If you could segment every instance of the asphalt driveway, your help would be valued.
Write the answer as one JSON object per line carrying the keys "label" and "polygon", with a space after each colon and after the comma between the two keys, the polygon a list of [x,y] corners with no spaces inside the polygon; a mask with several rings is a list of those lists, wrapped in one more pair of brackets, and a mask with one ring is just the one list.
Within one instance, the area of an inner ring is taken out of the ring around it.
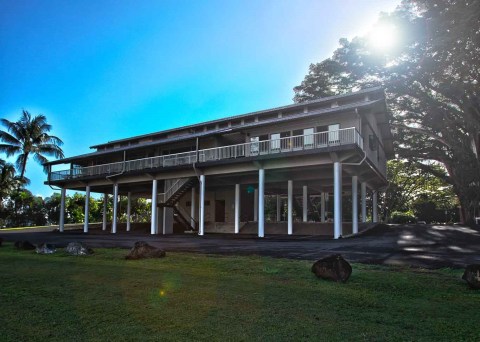
{"label": "asphalt driveway", "polygon": [[53,232],[51,228],[16,230],[0,230],[0,236],[5,241],[28,240],[35,244],[46,242],[62,247],[73,241],[80,241],[93,248],[104,247],[112,247],[131,248],[135,241],[142,240],[168,251],[191,252],[210,254],[247,255],[257,255],[295,259],[314,260],[332,254],[342,254],[348,261],[375,264],[400,265],[429,268],[462,267],[471,263],[480,263],[480,230],[461,226],[427,225],[380,225],[358,236],[336,240],[321,238],[313,236],[269,236],[262,238],[245,235],[208,234],[202,237],[195,235],[184,235],[154,236],[132,232],[122,232],[115,234],[94,230],[87,234],[77,230],[68,230],[63,233]]}

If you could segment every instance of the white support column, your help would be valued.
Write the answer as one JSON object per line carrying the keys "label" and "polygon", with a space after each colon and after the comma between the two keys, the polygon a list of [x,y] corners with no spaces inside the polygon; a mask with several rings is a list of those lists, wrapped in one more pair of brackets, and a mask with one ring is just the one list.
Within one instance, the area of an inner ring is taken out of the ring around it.
{"label": "white support column", "polygon": [[334,162],[334,239],[338,239],[342,234],[342,166],[340,162]]}
{"label": "white support column", "polygon": [[239,233],[240,225],[240,184],[236,184],[235,187],[235,234],[237,234]]}
{"label": "white support column", "polygon": [[131,229],[131,192],[128,192],[127,197],[127,214],[126,231],[130,231]]}
{"label": "white support column", "polygon": [[205,175],[201,174],[203,175],[200,175],[200,195],[199,202],[200,200],[199,207],[199,232],[198,234],[202,236],[204,235],[204,219],[205,215],[204,211],[205,195]]}
{"label": "white support column", "polygon": [[90,186],[88,185],[86,186],[85,205],[85,210],[84,229],[84,233],[88,233],[89,225],[89,208],[90,190]]}
{"label": "white support column", "polygon": [[281,220],[281,197],[280,195],[276,195],[276,200],[277,220],[275,221],[280,222]]}
{"label": "white support column", "polygon": [[104,231],[106,231],[107,221],[107,210],[108,198],[108,194],[106,193],[104,193],[103,205],[102,229]]}
{"label": "white support column", "polygon": [[157,207],[158,192],[158,188],[157,184],[158,182],[155,178],[152,182],[152,188],[151,209],[151,233],[152,235],[157,234],[157,222],[158,218],[157,213],[158,208]]}
{"label": "white support column", "polygon": [[352,176],[352,233],[357,235],[358,231],[358,176]]}
{"label": "white support column", "polygon": [[258,236],[260,237],[264,237],[264,191],[265,173],[264,169],[259,169],[259,176],[258,197]]}
{"label": "white support column", "polygon": [[361,209],[362,223],[366,223],[367,212],[366,205],[366,184],[367,183],[363,182],[361,184]]}
{"label": "white support column", "polygon": [[307,222],[308,203],[308,196],[307,187],[305,184],[303,187],[303,199],[302,203],[303,215],[303,222]]}
{"label": "white support column", "polygon": [[60,209],[59,226],[59,230],[60,232],[64,232],[65,216],[65,206],[66,192],[66,188],[61,188],[61,196]]}
{"label": "white support column", "polygon": [[196,194],[195,191],[195,187],[192,187],[191,192],[191,214],[190,212],[191,220],[191,227],[194,228],[195,226],[195,203],[196,199],[195,198]]}
{"label": "white support column", "polygon": [[258,222],[258,189],[255,189],[254,192],[254,222]]}
{"label": "white support column", "polygon": [[372,195],[372,221],[373,223],[377,223],[378,221],[378,211],[377,213],[378,207],[378,202],[377,204],[378,198],[378,190],[373,190]]}
{"label": "white support column", "polygon": [[118,212],[118,197],[119,187],[118,183],[115,183],[113,187],[113,211],[112,224],[112,228],[111,233],[116,234],[117,230]]}
{"label": "white support column", "polygon": [[287,218],[288,224],[288,235],[292,235],[293,233],[293,182],[292,180],[288,180],[288,187],[287,212],[288,220]]}
{"label": "white support column", "polygon": [[321,222],[324,223],[325,221],[325,193],[323,192],[321,192]]}

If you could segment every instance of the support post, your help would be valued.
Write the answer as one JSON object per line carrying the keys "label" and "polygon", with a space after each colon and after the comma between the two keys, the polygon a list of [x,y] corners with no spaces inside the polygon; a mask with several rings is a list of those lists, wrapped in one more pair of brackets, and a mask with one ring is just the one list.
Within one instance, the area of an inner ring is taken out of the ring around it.
{"label": "support post", "polygon": [[361,209],[362,223],[366,223],[367,212],[366,205],[366,184],[367,183],[363,182],[361,184]]}
{"label": "support post", "polygon": [[288,187],[287,212],[288,220],[287,218],[288,224],[287,222],[288,228],[288,235],[292,235],[293,233],[293,182],[292,180],[288,180]]}
{"label": "support post", "polygon": [[258,222],[258,189],[255,189],[254,192],[254,222]]}
{"label": "support post", "polygon": [[240,184],[236,184],[235,187],[235,234],[237,234],[239,233],[240,225]]}
{"label": "support post", "polygon": [[334,239],[338,239],[342,234],[342,166],[340,162],[334,162]]}
{"label": "support post", "polygon": [[258,236],[260,237],[264,237],[264,191],[265,173],[264,169],[259,169],[259,176],[258,197]]}
{"label": "support post", "polygon": [[118,197],[119,187],[118,183],[115,183],[113,189],[113,209],[112,228],[112,233],[115,234],[116,234],[117,230],[118,210]]}
{"label": "support post", "polygon": [[276,221],[279,222],[281,221],[281,197],[280,195],[276,195],[276,203],[277,217]]}
{"label": "support post", "polygon": [[90,191],[90,187],[88,184],[86,187],[85,206],[85,210],[84,229],[84,233],[88,233],[89,225],[89,207]]}
{"label": "support post", "polygon": [[358,176],[352,176],[352,234],[357,234],[358,232]]}
{"label": "support post", "polygon": [[65,206],[66,192],[66,188],[61,188],[61,196],[60,209],[59,226],[59,230],[60,232],[64,232],[65,214]]}
{"label": "support post", "polygon": [[200,210],[199,217],[199,235],[202,236],[204,235],[204,215],[205,191],[205,175],[201,174],[203,175],[200,175],[200,196],[199,202],[200,200],[199,209]]}
{"label": "support post", "polygon": [[377,204],[378,198],[378,190],[373,190],[372,195],[372,221],[373,223],[377,223],[378,221],[378,202]]}
{"label": "support post", "polygon": [[303,216],[303,222],[307,222],[308,218],[307,219],[308,207],[308,198],[307,187],[305,184],[303,187],[303,198],[302,202]]}
{"label": "support post", "polygon": [[190,211],[191,219],[191,226],[194,230],[195,228],[195,200],[196,202],[195,195],[196,195],[195,191],[195,187],[192,187],[191,192],[191,213]]}
{"label": "support post", "polygon": [[131,192],[128,192],[127,195],[127,214],[126,231],[130,231],[131,229]]}
{"label": "support post", "polygon": [[104,193],[103,203],[102,228],[103,231],[106,231],[107,223],[107,210],[108,198],[108,194],[106,193]]}
{"label": "support post", "polygon": [[151,233],[152,235],[157,234],[157,222],[158,218],[157,213],[158,208],[157,207],[158,191],[157,182],[158,182],[155,178],[152,183],[152,188],[151,209]]}
{"label": "support post", "polygon": [[325,193],[323,192],[321,192],[321,222],[324,223],[325,221]]}

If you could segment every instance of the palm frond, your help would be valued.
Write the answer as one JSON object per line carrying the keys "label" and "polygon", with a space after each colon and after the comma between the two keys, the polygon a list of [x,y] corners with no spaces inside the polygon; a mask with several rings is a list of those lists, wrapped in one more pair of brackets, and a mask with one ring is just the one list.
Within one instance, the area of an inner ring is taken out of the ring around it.
{"label": "palm frond", "polygon": [[0,130],[0,140],[1,140],[6,143],[19,146],[21,145],[21,142],[15,137],[8,133],[4,131]]}
{"label": "palm frond", "polygon": [[6,144],[0,144],[0,151],[1,153],[5,153],[7,156],[8,157],[12,156],[15,154],[20,152],[21,150],[21,148],[20,147]]}
{"label": "palm frond", "polygon": [[56,158],[64,158],[64,154],[62,149],[56,145],[52,144],[43,144],[41,145],[37,145],[36,150],[38,153],[42,153],[50,156],[54,156]]}
{"label": "palm frond", "polygon": [[36,162],[42,165],[43,165],[44,172],[47,173],[48,171],[48,166],[44,165],[44,164],[48,162],[48,159],[44,157],[44,156],[39,153],[34,153],[33,157]]}

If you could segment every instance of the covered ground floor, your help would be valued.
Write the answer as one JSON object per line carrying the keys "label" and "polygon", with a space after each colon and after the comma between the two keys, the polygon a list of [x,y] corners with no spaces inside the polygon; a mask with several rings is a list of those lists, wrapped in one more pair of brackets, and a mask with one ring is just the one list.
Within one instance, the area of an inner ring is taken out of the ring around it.
{"label": "covered ground floor", "polygon": [[[84,232],[89,232],[88,214],[90,193],[94,192],[104,194],[102,229],[117,233],[119,226],[118,219],[120,215],[126,216],[125,231],[132,230],[131,212],[131,202],[133,198],[144,197],[151,203],[150,222],[150,233],[167,235],[180,231],[194,232],[201,236],[210,233],[253,234],[263,238],[266,234],[281,235],[321,235],[335,238],[358,233],[362,223],[378,222],[379,210],[378,195],[387,182],[376,169],[358,155],[350,153],[326,158],[316,155],[280,160],[276,159],[238,164],[216,164],[205,167],[173,170],[156,174],[145,174],[129,176],[119,175],[100,180],[82,181],[66,184],[61,189],[60,231],[64,230],[66,189],[84,190],[86,194]],[[126,196],[128,204],[121,214],[118,206],[119,196]],[[107,211],[109,200],[112,204],[112,221],[107,223]]]}

